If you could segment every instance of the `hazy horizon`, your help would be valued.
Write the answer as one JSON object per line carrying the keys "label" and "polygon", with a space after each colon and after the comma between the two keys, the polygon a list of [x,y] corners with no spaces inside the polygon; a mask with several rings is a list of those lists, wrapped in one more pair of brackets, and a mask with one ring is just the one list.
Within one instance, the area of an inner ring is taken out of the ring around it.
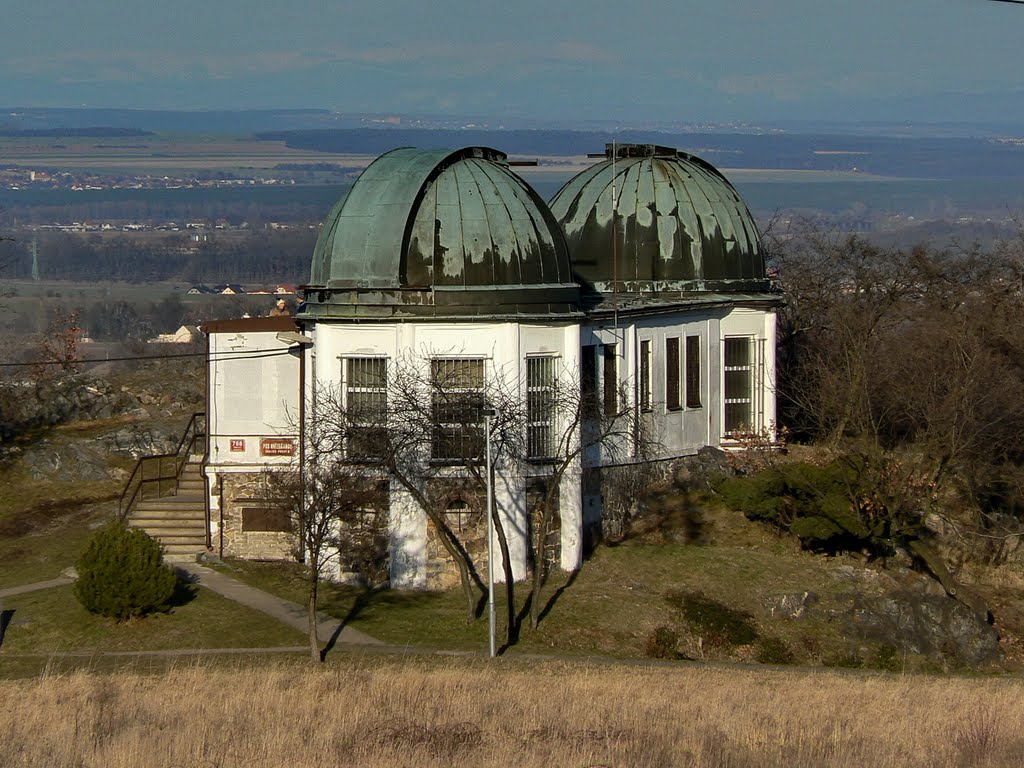
{"label": "hazy horizon", "polygon": [[307,0],[256,8],[239,0],[204,3],[188,0],[162,7],[115,0],[78,4],[41,0],[28,5],[7,3],[5,47],[0,52],[0,103],[14,106],[166,109],[322,108],[342,112],[488,116],[493,120],[706,122],[799,120],[806,121],[1024,122],[1023,52],[1019,43],[1024,7],[987,0],[842,4],[749,0],[681,6],[658,0],[625,10],[604,0],[471,5],[445,0],[426,5],[405,0],[332,9]]}

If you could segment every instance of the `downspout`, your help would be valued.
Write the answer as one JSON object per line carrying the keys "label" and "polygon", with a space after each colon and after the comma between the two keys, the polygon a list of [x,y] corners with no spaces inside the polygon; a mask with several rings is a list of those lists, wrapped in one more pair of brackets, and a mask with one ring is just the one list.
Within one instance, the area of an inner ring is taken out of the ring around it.
{"label": "downspout", "polygon": [[[306,361],[307,347],[300,342],[299,369],[299,474],[300,521],[305,521],[305,435],[306,399]],[[304,532],[300,531],[300,548],[305,549],[302,544],[305,540]],[[299,324],[300,334],[304,335],[305,327]],[[305,552],[301,551],[300,556],[305,560]]]}
{"label": "downspout", "polygon": [[219,549],[218,556],[223,559],[224,551],[224,498],[223,475],[218,473],[219,497]]}
{"label": "downspout", "polygon": [[212,550],[210,496],[210,480],[207,470],[210,453],[211,429],[210,430],[211,404],[210,355],[210,334],[206,334],[205,346],[206,370],[206,389],[205,444],[204,453],[201,465],[201,473],[204,480],[204,495],[206,543],[207,552]]}

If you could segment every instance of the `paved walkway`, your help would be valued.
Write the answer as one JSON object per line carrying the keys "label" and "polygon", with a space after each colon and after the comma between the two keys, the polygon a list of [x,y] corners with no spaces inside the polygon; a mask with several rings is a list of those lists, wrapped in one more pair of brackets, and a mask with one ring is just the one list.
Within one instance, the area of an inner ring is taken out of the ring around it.
{"label": "paved walkway", "polygon": [[[304,633],[308,632],[307,609],[303,606],[277,597],[243,583],[232,577],[196,563],[179,563],[174,566],[193,575],[196,583],[233,601],[267,614]],[[383,645],[380,641],[362,632],[347,626],[337,619],[320,612],[319,617],[318,632],[321,642],[329,642],[333,637],[335,643],[357,645]]]}
{"label": "paved walkway", "polygon": [[74,580],[67,577],[60,577],[58,578],[4,589],[0,589],[0,599],[41,590],[72,584]]}
{"label": "paved walkway", "polygon": [[[196,563],[174,563],[175,567],[188,573],[196,583],[233,601],[266,614],[304,633],[308,632],[307,607],[277,597],[243,583],[232,577]],[[321,643],[327,643],[329,648],[336,644],[367,646],[382,646],[382,642],[364,633],[345,625],[341,621],[320,612],[318,626],[318,633]],[[53,579],[0,590],[0,599],[50,588],[73,584],[73,579],[66,577]]]}

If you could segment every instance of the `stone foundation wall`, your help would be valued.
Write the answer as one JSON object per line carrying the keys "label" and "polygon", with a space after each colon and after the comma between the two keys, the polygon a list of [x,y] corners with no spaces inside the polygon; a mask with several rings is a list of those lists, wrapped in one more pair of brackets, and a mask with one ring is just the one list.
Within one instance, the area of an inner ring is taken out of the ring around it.
{"label": "stone foundation wall", "polygon": [[223,481],[222,516],[223,555],[258,560],[295,560],[297,552],[297,539],[287,512],[275,506],[265,498],[263,473],[226,473],[221,476]]}
{"label": "stone foundation wall", "polygon": [[[446,509],[445,522],[462,544],[480,575],[487,574],[487,553],[486,500],[468,481],[457,479],[436,479],[429,483],[428,490],[435,509]],[[460,586],[459,568],[444,546],[433,523],[427,520],[426,587],[432,590],[442,590]]]}

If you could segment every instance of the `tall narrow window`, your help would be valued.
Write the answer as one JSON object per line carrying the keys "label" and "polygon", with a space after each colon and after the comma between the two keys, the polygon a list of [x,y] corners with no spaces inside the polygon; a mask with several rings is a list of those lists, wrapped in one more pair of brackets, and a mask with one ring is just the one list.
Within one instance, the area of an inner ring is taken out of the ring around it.
{"label": "tall narrow window", "polygon": [[582,416],[587,419],[596,417],[598,411],[596,349],[596,345],[587,345],[582,347],[581,354],[581,366],[580,375]]}
{"label": "tall narrow window", "polygon": [[386,440],[386,413],[387,409],[386,358],[345,358],[345,406],[348,418],[348,434],[346,444],[346,456],[351,459],[370,459],[379,457]]}
{"label": "tall narrow window", "polygon": [[484,439],[483,424],[484,388],[484,360],[479,358],[466,359],[432,359],[431,364],[431,388],[433,419],[432,455],[435,459],[456,460],[478,460],[483,454]]}
{"label": "tall narrow window", "polygon": [[617,344],[603,345],[603,395],[604,415],[609,416],[615,416],[618,411],[618,383],[617,360]]}
{"label": "tall narrow window", "polygon": [[737,337],[724,339],[724,432],[726,437],[752,430],[753,377],[752,339],[745,337]]}
{"label": "tall narrow window", "polygon": [[700,388],[701,384],[700,363],[700,336],[686,336],[686,375],[686,407],[691,408],[701,408]]}
{"label": "tall narrow window", "polygon": [[676,337],[668,337],[666,341],[666,363],[666,409],[671,410],[678,410],[682,408],[680,373],[680,339]]}
{"label": "tall narrow window", "polygon": [[652,410],[651,371],[651,340],[641,340],[639,354],[639,395],[638,399],[641,412],[648,412]]}
{"label": "tall narrow window", "polygon": [[555,376],[555,357],[531,357],[526,359],[527,409],[527,457],[537,459],[554,456]]}

